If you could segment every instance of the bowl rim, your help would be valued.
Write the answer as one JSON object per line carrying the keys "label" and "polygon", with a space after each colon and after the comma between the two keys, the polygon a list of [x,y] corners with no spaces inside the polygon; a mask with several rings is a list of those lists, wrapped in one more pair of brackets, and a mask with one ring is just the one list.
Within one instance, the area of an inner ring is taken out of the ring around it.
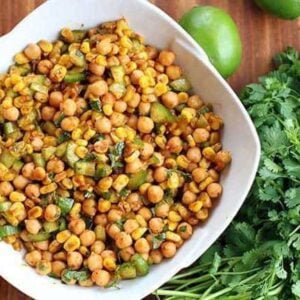
{"label": "bowl rim", "polygon": [[[174,28],[183,35],[191,48],[190,50],[199,61],[200,59],[203,63],[222,85],[230,95],[233,100],[238,107],[243,116],[247,122],[255,145],[255,157],[253,167],[249,176],[248,183],[241,198],[243,199],[240,204],[236,212],[230,215],[229,222],[227,222],[226,227],[219,229],[216,235],[219,237],[223,231],[227,228],[243,204],[252,185],[259,165],[261,149],[259,138],[254,125],[246,110],[235,93],[226,81],[218,72],[210,62],[204,51],[188,33],[173,19],[158,7],[146,0],[134,0],[141,5],[143,5],[149,10],[163,18]],[[0,45],[5,40],[11,39],[28,22],[30,23],[30,19],[37,14],[39,14],[40,9],[45,9],[49,4],[59,6],[63,0],[52,0],[45,2],[36,8],[18,23],[14,26],[12,30],[0,37]],[[32,297],[30,288],[24,288],[21,282],[16,282],[11,278],[5,278],[5,270],[0,270],[0,276],[2,277],[12,285],[27,295]],[[192,255],[192,251],[190,251],[183,263],[174,267],[174,274],[193,263],[199,256]],[[148,294],[148,291],[132,291],[132,299],[140,299]],[[167,274],[164,277],[159,279],[159,286],[168,280],[173,275]],[[215,239],[210,239],[207,244],[206,251],[215,241]]]}

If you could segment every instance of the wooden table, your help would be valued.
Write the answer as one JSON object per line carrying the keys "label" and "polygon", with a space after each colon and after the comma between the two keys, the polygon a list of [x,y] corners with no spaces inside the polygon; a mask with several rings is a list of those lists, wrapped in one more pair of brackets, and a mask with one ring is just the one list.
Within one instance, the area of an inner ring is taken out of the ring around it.
{"label": "wooden table", "polygon": [[[256,81],[258,76],[262,75],[270,69],[271,63],[271,56],[289,46],[293,46],[300,49],[300,37],[299,33],[300,25],[300,21],[284,21],[268,15],[261,11],[253,4],[251,0],[153,0],[151,1],[176,19],[179,19],[183,13],[197,4],[204,4],[215,5],[224,9],[230,13],[236,22],[240,31],[244,47],[243,61],[241,66],[236,74],[230,78],[229,82],[237,93],[245,84]],[[7,33],[24,17],[32,10],[43,2],[43,0],[1,0],[0,21],[0,35]],[[0,300],[27,300],[30,298],[27,297],[0,278]]]}

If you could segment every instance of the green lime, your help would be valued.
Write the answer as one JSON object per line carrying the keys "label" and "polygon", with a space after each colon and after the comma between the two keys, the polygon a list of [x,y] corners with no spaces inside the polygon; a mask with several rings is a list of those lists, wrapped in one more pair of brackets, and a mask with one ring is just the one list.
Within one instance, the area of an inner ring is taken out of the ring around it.
{"label": "green lime", "polygon": [[234,73],[241,63],[242,51],[242,46],[240,36],[236,25],[230,16],[224,11],[215,7],[209,6],[199,6],[192,9],[182,17],[179,23],[197,42],[204,50],[207,54],[210,60],[223,77],[227,77]]}

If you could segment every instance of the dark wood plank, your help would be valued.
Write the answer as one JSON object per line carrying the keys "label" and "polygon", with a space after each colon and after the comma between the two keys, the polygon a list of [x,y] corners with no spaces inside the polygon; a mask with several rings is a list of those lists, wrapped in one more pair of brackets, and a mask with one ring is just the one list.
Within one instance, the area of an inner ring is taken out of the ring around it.
{"label": "dark wood plank", "polygon": [[[284,21],[268,15],[263,12],[256,7],[251,0],[238,0],[234,1],[226,0],[153,0],[151,1],[165,11],[178,21],[182,14],[197,4],[214,5],[224,9],[230,13],[238,25],[241,35],[244,47],[243,62],[237,73],[229,79],[229,83],[237,92],[246,84],[257,80],[258,76],[263,74],[269,70],[271,57],[288,46],[293,46],[300,49],[300,37],[299,33],[300,27],[300,21]],[[23,18],[32,10],[43,2],[43,0],[1,0],[0,21],[0,35],[7,33]],[[27,297],[0,278],[0,300],[27,300],[30,298]]]}

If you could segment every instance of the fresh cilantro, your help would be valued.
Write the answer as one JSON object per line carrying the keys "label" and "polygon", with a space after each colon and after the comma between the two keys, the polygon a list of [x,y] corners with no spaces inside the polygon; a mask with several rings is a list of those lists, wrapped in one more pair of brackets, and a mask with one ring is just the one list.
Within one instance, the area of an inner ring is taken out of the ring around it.
{"label": "fresh cilantro", "polygon": [[53,122],[56,127],[60,127],[60,125],[62,121],[65,117],[65,116],[62,112]]}
{"label": "fresh cilantro", "polygon": [[124,148],[125,148],[125,143],[123,142],[119,142],[111,149],[109,154],[108,154],[111,164],[112,169],[119,169],[123,167],[123,163],[121,161],[122,156]]}
{"label": "fresh cilantro", "polygon": [[160,233],[162,234],[153,235],[152,244],[153,242],[153,249],[157,249],[159,248],[163,241],[165,241],[166,237],[166,234],[164,233]]}

